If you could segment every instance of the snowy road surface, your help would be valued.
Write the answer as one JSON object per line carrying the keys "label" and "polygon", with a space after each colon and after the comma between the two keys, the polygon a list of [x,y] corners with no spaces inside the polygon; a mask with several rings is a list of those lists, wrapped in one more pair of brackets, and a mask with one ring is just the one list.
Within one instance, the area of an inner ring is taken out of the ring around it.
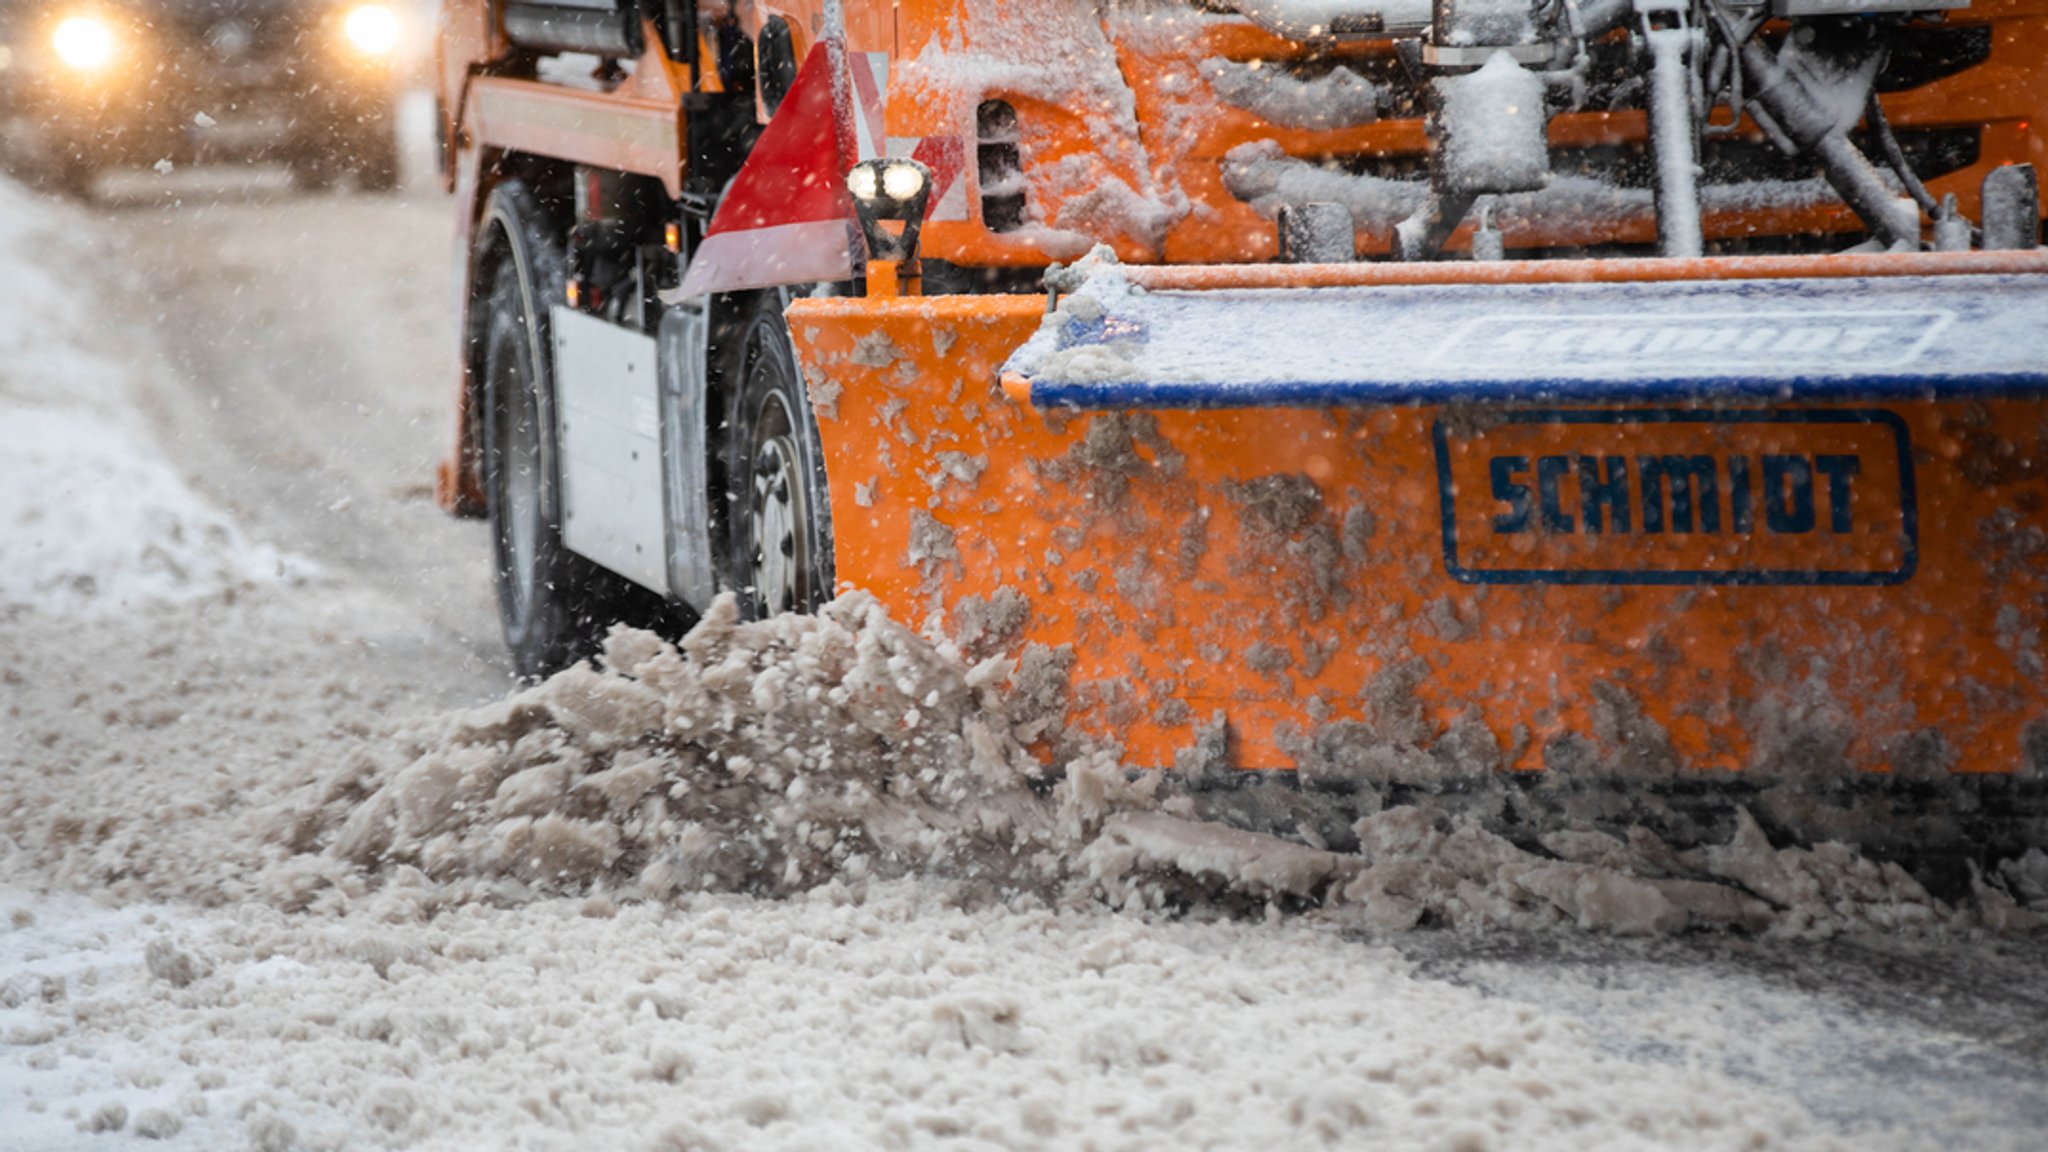
{"label": "snowy road surface", "polygon": [[1375,934],[1310,918],[1169,920],[1036,893],[1006,897],[941,877],[834,881],[781,900],[716,891],[653,899],[607,877],[566,886],[463,862],[492,843],[451,815],[377,871],[307,849],[349,837],[354,807],[461,796],[421,785],[519,762],[492,805],[584,752],[544,725],[494,751],[478,733],[523,711],[447,716],[510,689],[489,599],[483,529],[441,517],[428,494],[449,405],[448,202],[417,187],[397,197],[302,197],[259,180],[200,175],[124,184],[99,208],[52,205],[0,182],[0,820],[0,1149],[766,1149],[771,1148],[2036,1149],[2048,1127],[2048,950],[2039,934],[1999,937],[1975,929],[1817,940],[1699,936],[1633,942],[1557,930]]}

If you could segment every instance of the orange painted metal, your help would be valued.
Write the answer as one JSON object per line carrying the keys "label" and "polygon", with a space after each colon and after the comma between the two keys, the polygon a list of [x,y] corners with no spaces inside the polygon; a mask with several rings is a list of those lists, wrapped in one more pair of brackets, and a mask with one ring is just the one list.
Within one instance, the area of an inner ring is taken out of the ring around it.
{"label": "orange painted metal", "polygon": [[[1217,97],[1204,68],[1227,62],[1277,69],[1341,59],[1369,75],[1394,74],[1391,44],[1295,45],[1249,25],[1150,8],[1105,18],[1106,42],[1085,35],[1062,40],[1058,24],[1044,15],[1073,7],[1062,0],[1006,0],[962,13],[958,0],[908,0],[899,11],[899,60],[908,61],[889,111],[890,134],[975,136],[974,110],[982,99],[1004,100],[1017,108],[1023,158],[1036,220],[1057,230],[1074,197],[1121,184],[1153,200],[1168,222],[1156,233],[1098,228],[1091,239],[1109,244],[1126,263],[1241,263],[1273,260],[1278,249],[1271,216],[1233,193],[1224,174],[1235,149],[1269,144],[1286,157],[1334,170],[1350,168],[1410,178],[1420,175],[1430,145],[1421,116],[1404,112],[1361,125],[1312,130],[1275,124]],[[2040,65],[2048,34],[2048,1],[1985,0],[1949,17],[1948,26],[1987,26],[1992,43],[1988,61],[1883,98],[1886,115],[1897,131],[1973,129],[1978,135],[1975,159],[1927,183],[1934,196],[1955,195],[1961,212],[1975,218],[1983,176],[1998,165],[2028,161],[2048,168],[2048,70]],[[1859,233],[1862,223],[1829,195],[1708,207],[1701,220],[1708,241],[1739,245],[1748,238]],[[1503,221],[1509,249],[1652,245],[1656,238],[1646,189],[1636,189],[1636,202],[1624,212],[1544,213],[1539,219]],[[1031,27],[1039,50],[1073,68],[1107,63],[1136,115],[1129,130],[1106,112],[1048,102],[1039,70],[989,67],[1004,56],[1013,25]],[[1078,255],[1072,233],[992,233],[974,219],[933,223],[926,232],[926,253],[965,265],[1031,265]],[[1606,149],[1622,156],[1641,153],[1648,139],[1643,112],[1584,110],[1554,115],[1547,135],[1553,150]],[[1357,245],[1364,256],[1388,251],[1388,230],[1362,225]],[[1771,148],[1752,123],[1742,138],[1762,150]],[[1117,148],[1143,159],[1143,172],[1111,154]],[[1450,241],[1453,251],[1465,247],[1469,228]]]}
{"label": "orange painted metal", "polygon": [[[1074,731],[1120,745],[1130,765],[1170,765],[1204,722],[1226,717],[1234,767],[1295,768],[1303,740],[1343,741],[1363,731],[1431,746],[1492,749],[1502,767],[1539,768],[1576,747],[1667,761],[1688,771],[1761,767],[2011,773],[2022,766],[2025,725],[2048,721],[2038,626],[2048,606],[2048,408],[2028,400],[1679,406],[1705,419],[1687,428],[1606,410],[1599,424],[1512,422],[1517,405],[1076,413],[1032,410],[996,385],[997,367],[1039,324],[1044,302],[1023,297],[798,301],[789,319],[826,448],[840,584],[873,591],[899,616],[975,640],[993,603],[1028,604],[1023,626],[971,651],[1070,650]],[[1718,536],[1491,536],[1487,459],[1639,452],[1819,461],[1860,458],[1854,523],[1834,524],[1822,480],[1809,490],[1820,526],[1804,541],[1774,532],[1758,506],[1748,542],[1734,538],[1735,505],[1721,508]],[[1459,492],[1451,512],[1467,572],[1634,564],[1671,571],[1770,565],[1834,570],[1875,583],[1820,585],[1482,583],[1456,577],[1446,564],[1443,471]],[[1908,531],[1901,475],[1911,472],[1919,519]],[[1748,407],[1767,408],[1780,423],[1744,419]]]}
{"label": "orange painted metal", "polygon": [[609,90],[578,88],[531,78],[486,75],[469,81],[464,126],[477,146],[502,152],[525,153],[659,178],[672,196],[681,195],[683,145],[681,94],[687,90],[687,74],[666,58],[651,24],[646,34],[649,45],[625,82]]}

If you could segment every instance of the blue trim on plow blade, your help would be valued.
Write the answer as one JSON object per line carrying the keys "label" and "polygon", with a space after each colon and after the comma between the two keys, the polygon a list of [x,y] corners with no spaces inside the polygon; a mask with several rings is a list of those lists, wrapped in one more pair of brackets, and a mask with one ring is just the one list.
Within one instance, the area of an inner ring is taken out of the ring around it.
{"label": "blue trim on plow blade", "polygon": [[1191,384],[1128,382],[1068,384],[1031,381],[1031,401],[1035,407],[1081,409],[1219,409],[1273,407],[1306,408],[1468,402],[1621,402],[1734,399],[1797,402],[1985,398],[2048,399],[2048,371],[1967,375],[1887,374],[1773,378],[1750,376],[1603,379],[1582,377],[1388,382],[1360,381],[1289,381]]}

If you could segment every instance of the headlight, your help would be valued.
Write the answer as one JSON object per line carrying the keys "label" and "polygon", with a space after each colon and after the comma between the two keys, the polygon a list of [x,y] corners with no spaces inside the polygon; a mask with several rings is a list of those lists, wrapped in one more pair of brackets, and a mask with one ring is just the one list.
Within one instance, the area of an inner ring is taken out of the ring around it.
{"label": "headlight", "polygon": [[884,219],[906,219],[904,212],[915,202],[920,210],[929,185],[929,171],[920,163],[907,159],[866,160],[850,170],[847,177],[847,189],[856,201],[878,210]]}
{"label": "headlight", "polygon": [[[868,160],[858,163],[847,173],[846,184],[872,260],[905,262],[915,269],[919,233],[928,204],[931,178],[928,168],[915,160],[897,158]],[[882,226],[884,221],[902,224],[902,229],[893,232]]]}
{"label": "headlight", "polygon": [[345,34],[356,49],[367,55],[386,55],[396,47],[399,36],[399,22],[393,10],[382,4],[364,4],[351,9],[344,18],[343,26]]}
{"label": "headlight", "polygon": [[913,163],[899,163],[886,166],[882,174],[882,191],[888,198],[899,201],[908,201],[925,190],[928,179],[925,170],[920,166]]}
{"label": "headlight", "polygon": [[59,58],[65,65],[80,71],[95,71],[105,66],[114,57],[115,39],[111,28],[100,19],[88,16],[71,16],[60,22],[53,33],[52,44]]}

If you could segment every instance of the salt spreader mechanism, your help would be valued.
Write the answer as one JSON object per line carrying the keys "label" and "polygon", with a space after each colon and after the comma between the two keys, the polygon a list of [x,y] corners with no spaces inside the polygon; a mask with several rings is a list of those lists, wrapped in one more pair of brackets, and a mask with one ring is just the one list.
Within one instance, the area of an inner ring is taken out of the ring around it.
{"label": "salt spreader mechanism", "polygon": [[804,611],[851,587],[952,638],[968,657],[1013,659],[1019,688],[1048,701],[1047,754],[1090,742],[1212,793],[1278,773],[1307,804],[1371,806],[1411,794],[1509,790],[1686,837],[1743,802],[1778,835],[1997,855],[2048,842],[2048,265],[2034,165],[2048,159],[2048,2],[1870,0],[1234,0],[1086,5],[1066,0],[856,0],[818,5],[473,3],[454,8],[442,68],[467,261],[462,419],[440,491],[448,507],[493,518],[507,640],[526,671],[572,659],[595,621],[737,591],[750,612]]}

